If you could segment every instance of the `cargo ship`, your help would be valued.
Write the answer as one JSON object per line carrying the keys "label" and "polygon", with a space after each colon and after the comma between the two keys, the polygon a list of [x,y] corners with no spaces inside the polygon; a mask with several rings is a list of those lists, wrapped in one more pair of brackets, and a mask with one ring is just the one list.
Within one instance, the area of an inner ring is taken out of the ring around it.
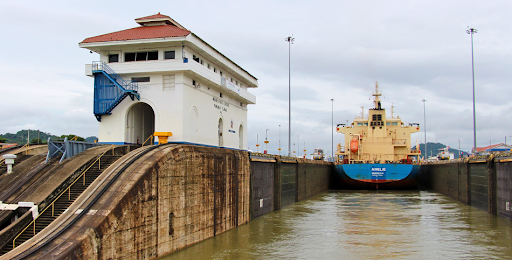
{"label": "cargo ship", "polygon": [[356,117],[350,125],[339,124],[336,131],[345,135],[344,145],[338,144],[335,169],[341,188],[350,189],[413,189],[417,187],[418,182],[420,150],[411,150],[411,134],[420,131],[420,125],[415,123],[405,125],[399,117],[393,115],[393,106],[391,106],[391,116],[387,118],[386,111],[381,105],[379,87],[376,81],[375,90],[372,94],[374,98],[374,108],[369,109],[367,118],[364,113],[364,107],[362,107],[361,115]]}

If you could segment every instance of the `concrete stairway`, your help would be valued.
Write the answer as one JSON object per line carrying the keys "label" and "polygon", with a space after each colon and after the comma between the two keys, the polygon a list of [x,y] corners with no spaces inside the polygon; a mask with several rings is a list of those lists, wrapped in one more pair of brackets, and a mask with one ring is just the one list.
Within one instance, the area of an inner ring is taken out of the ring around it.
{"label": "concrete stairway", "polygon": [[[118,159],[122,156],[105,155],[107,154],[104,154],[100,161],[96,161],[87,171],[83,177],[82,177],[71,186],[69,190],[64,193],[54,204],[53,209],[50,207],[45,211],[36,219],[35,224],[31,224],[19,237],[15,239],[15,246],[17,247],[34,236],[46,227],[66,210],[83,192],[102,172]],[[3,255],[13,249],[13,242],[12,240],[8,243],[0,251],[0,255]],[[83,182],[85,177],[85,183]]]}

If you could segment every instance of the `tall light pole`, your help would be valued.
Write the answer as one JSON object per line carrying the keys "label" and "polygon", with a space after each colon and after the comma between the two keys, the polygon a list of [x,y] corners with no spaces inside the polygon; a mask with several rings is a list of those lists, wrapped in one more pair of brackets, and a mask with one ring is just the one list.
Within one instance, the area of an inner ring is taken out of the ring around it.
{"label": "tall light pole", "polygon": [[425,148],[425,158],[426,160],[428,156],[427,151],[427,147],[426,130],[426,121],[425,104],[426,100],[424,99],[422,99],[422,101],[424,105],[424,132]]}
{"label": "tall light pole", "polygon": [[472,63],[472,71],[473,91],[473,115],[474,135],[474,144],[473,153],[476,153],[476,122],[475,103],[475,89],[474,70],[474,64],[473,45],[473,34],[477,33],[477,30],[473,28],[469,28],[466,32],[471,35],[471,43]]}
{"label": "tall light pole", "polygon": [[333,128],[334,130],[333,125],[333,103],[334,99],[331,99],[332,107],[332,111],[331,126],[332,130],[331,128],[332,132],[331,130],[332,133],[330,134],[332,135],[331,142],[331,158],[335,158],[333,156]]}
{"label": "tall light pole", "polygon": [[291,156],[291,61],[291,45],[294,41],[296,39],[290,36],[285,39],[289,44],[289,139],[288,145],[289,151],[288,156]]}

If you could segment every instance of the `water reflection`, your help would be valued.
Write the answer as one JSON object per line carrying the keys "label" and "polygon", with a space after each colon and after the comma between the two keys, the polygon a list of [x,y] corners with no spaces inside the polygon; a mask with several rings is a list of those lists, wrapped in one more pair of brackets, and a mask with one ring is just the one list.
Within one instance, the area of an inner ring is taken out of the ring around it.
{"label": "water reflection", "polygon": [[161,259],[393,259],[512,259],[512,225],[510,221],[495,217],[477,209],[464,205],[439,194],[425,191],[371,191],[365,192],[343,191],[330,191],[261,217],[249,223]]}

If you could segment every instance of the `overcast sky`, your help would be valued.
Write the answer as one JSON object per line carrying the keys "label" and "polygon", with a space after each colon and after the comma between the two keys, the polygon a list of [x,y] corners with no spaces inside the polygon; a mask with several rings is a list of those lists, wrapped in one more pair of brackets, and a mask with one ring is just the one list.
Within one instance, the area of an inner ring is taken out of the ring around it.
{"label": "overcast sky", "polygon": [[[37,129],[57,135],[74,133],[85,137],[98,135],[98,124],[93,114],[93,79],[84,75],[84,65],[98,59],[97,55],[77,46],[85,38],[138,26],[133,19],[160,12],[171,17],[258,78],[259,88],[250,90],[257,98],[257,104],[248,106],[248,147],[256,152],[256,138],[259,134],[260,152],[268,128],[269,153],[277,153],[280,128],[282,153],[288,153],[288,44],[284,39],[292,34],[296,41],[291,47],[292,151],[297,143],[310,154],[314,148],[323,148],[327,154],[331,154],[331,113],[334,112],[334,124],[351,122],[364,105],[365,111],[372,106],[370,99],[375,80],[379,82],[383,95],[382,105],[390,115],[390,105],[405,123],[421,123],[421,132],[412,135],[413,143],[424,143],[423,104],[421,100],[425,98],[427,141],[443,143],[452,147],[470,150],[473,144],[471,52],[471,38],[466,32],[468,25],[479,31],[474,35],[477,147],[506,141],[506,135],[512,144],[512,105],[510,101],[512,76],[510,72],[512,66],[511,1],[310,1],[225,1],[154,1],[150,3],[119,1],[0,1],[0,79],[0,106],[2,113],[0,133],[13,132],[23,129]],[[343,142],[343,135],[334,132],[334,143]]]}

